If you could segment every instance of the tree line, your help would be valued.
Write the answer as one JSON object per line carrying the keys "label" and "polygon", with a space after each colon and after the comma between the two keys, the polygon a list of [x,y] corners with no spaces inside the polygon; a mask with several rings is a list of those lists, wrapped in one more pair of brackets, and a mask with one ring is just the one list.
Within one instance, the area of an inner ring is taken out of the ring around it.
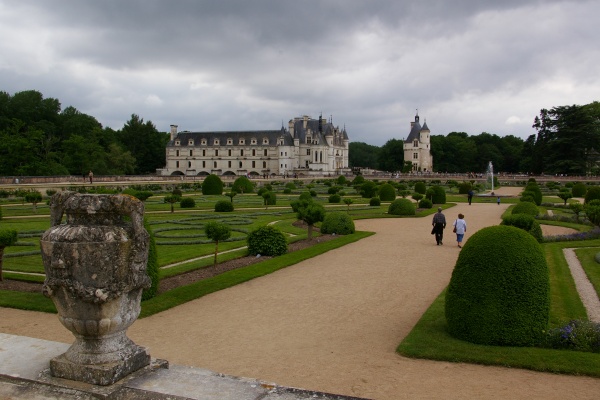
{"label": "tree line", "polygon": [[[557,174],[582,175],[599,173],[600,153],[600,103],[595,102],[585,105],[560,106],[549,109],[542,109],[539,116],[534,117],[533,127],[537,130],[537,134],[531,135],[525,140],[511,135],[502,137],[485,132],[470,137],[466,132],[452,132],[445,136],[439,135],[431,135],[431,151],[433,158],[434,171],[452,173],[485,172],[490,161],[494,164],[494,170],[510,173]],[[411,169],[404,164],[403,140],[391,139],[380,147],[360,142],[350,142],[349,161],[350,167],[364,167],[391,172],[402,171],[407,172]]]}
{"label": "tree line", "polygon": [[[72,106],[62,109],[59,99],[45,98],[39,91],[29,90],[11,94],[0,91],[0,176],[86,175],[90,170],[99,175],[148,174],[165,165],[165,147],[169,139],[168,132],[159,132],[151,121],[146,122],[134,113],[119,131],[103,126],[92,116],[82,113]],[[491,160],[495,170],[510,173],[559,174],[578,175],[598,173],[600,142],[600,103],[595,102],[585,105],[560,106],[549,109],[542,109],[532,125],[538,132],[525,140],[511,135],[502,137],[485,132],[470,137],[466,132],[452,132],[446,135],[431,135],[431,151],[434,162],[434,171],[453,173],[484,172]],[[404,161],[403,140],[391,139],[380,147],[361,142],[350,142],[349,167],[363,167],[392,172],[410,170],[410,165]]]}
{"label": "tree line", "polygon": [[7,176],[83,175],[93,170],[94,174],[107,175],[138,174],[154,173],[156,169],[165,166],[165,146],[169,139],[168,134],[157,130],[150,120],[146,122],[136,114],[132,114],[130,118],[119,131],[104,127],[92,116],[80,112],[74,106],[69,106],[62,110],[60,100],[53,98],[44,98],[40,92],[33,90],[16,92],[13,96],[6,92],[0,92],[0,175]]}

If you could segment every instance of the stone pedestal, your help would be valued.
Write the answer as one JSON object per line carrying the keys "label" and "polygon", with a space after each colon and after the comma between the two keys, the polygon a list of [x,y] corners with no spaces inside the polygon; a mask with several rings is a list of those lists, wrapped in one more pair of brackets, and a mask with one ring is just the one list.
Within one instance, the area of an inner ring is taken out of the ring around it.
{"label": "stone pedestal", "polygon": [[[51,360],[50,367],[53,376],[100,385],[110,385],[150,363],[150,356],[145,349],[132,342],[126,335],[126,330],[139,316],[142,290],[151,284],[146,272],[149,236],[143,226],[143,203],[133,197],[121,195],[86,195],[64,192],[51,197],[51,228],[45,232],[40,242],[46,275],[44,294],[50,297],[56,305],[61,323],[74,334],[76,341],[67,352]],[[61,224],[64,211],[67,215],[66,224]]]}

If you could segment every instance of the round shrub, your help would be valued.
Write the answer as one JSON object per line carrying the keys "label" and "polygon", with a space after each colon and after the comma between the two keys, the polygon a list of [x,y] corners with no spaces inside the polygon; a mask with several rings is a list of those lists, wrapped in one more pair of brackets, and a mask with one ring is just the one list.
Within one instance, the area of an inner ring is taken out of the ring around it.
{"label": "round shrub", "polygon": [[542,199],[542,195],[543,197],[541,190],[538,185],[534,182],[531,182],[527,184],[525,188],[525,192],[531,192],[533,193],[532,197],[533,197],[535,202],[537,206],[541,205]]}
{"label": "round shrub", "polygon": [[355,232],[355,227],[354,223],[352,219],[347,213],[343,212],[331,212],[326,214],[324,219],[321,225],[320,231],[324,234],[335,234],[342,235],[351,234]]}
{"label": "round shrub", "polygon": [[177,188],[172,190],[172,195],[180,196],[180,198],[183,194],[182,190]]}
{"label": "round shrub", "polygon": [[381,205],[381,201],[379,197],[374,197],[370,199],[369,205],[372,206],[379,206]]}
{"label": "round shrub", "polygon": [[337,194],[332,194],[328,199],[329,203],[340,203],[341,201],[341,196]]}
{"label": "round shrub", "polygon": [[584,209],[587,219],[593,224],[597,226],[600,226],[600,200],[594,199],[596,200],[591,200],[589,203],[585,204]]}
{"label": "round shrub", "polygon": [[535,203],[527,201],[520,201],[520,202],[516,204],[512,210],[512,214],[526,214],[530,215],[534,217],[538,215],[539,210]]}
{"label": "round shrub", "polygon": [[300,194],[298,200],[303,201],[301,200],[306,200],[310,201],[314,199],[312,199],[312,194],[308,191],[307,191]]}
{"label": "round shrub", "polygon": [[514,214],[507,216],[503,218],[502,225],[513,226],[523,230],[531,234],[540,244],[543,240],[543,235],[540,224],[534,217],[530,215],[525,213],[519,214]]}
{"label": "round shrub", "polygon": [[600,200],[600,187],[596,186],[591,186],[587,191],[585,195],[585,199],[584,204],[588,204],[590,201],[595,200]]}
{"label": "round shrub", "polygon": [[534,196],[535,196],[534,192],[530,191],[525,191],[523,192],[522,192],[520,200],[522,202],[528,202],[535,203],[535,201]]}
{"label": "round shrub", "polygon": [[365,180],[364,176],[360,175],[358,175],[353,179],[352,184],[353,185],[361,185]]}
{"label": "round shrub", "polygon": [[376,183],[372,181],[365,181],[360,187],[360,193],[363,198],[369,198],[374,197],[377,193],[378,188]]}
{"label": "round shrub", "polygon": [[478,344],[508,346],[531,346],[540,342],[547,327],[549,315],[549,272],[541,246],[528,233],[514,227],[500,225],[485,228],[475,233],[464,246],[458,257],[445,298],[445,312],[449,333],[456,338]]}
{"label": "round shrub", "polygon": [[345,185],[349,182],[348,181],[344,175],[341,175],[337,177],[336,182],[339,185]]}
{"label": "round shrub", "polygon": [[249,233],[247,237],[247,242],[249,254],[254,255],[278,256],[287,253],[287,242],[283,233],[278,229],[272,226],[262,226]]}
{"label": "round shrub", "polygon": [[269,205],[276,205],[277,199],[276,193],[268,191],[269,192],[265,192],[262,194],[263,200],[264,205],[268,206]]}
{"label": "round shrub", "polygon": [[195,201],[193,198],[189,197],[185,197],[181,199],[180,203],[180,207],[183,208],[194,208],[196,205]]}
{"label": "round shrub", "polygon": [[221,179],[217,175],[211,174],[206,177],[203,182],[201,190],[203,195],[221,195],[223,191],[223,183]]}
{"label": "round shrub", "polygon": [[266,187],[262,186],[264,187],[262,187],[257,191],[257,195],[260,196],[262,196],[262,194],[269,191]]}
{"label": "round shrub", "polygon": [[414,191],[416,192],[424,195],[426,192],[426,186],[424,182],[416,182],[414,187]]}
{"label": "round shrub", "polygon": [[468,194],[469,191],[472,190],[472,184],[469,182],[463,182],[458,184],[458,193],[461,194]]}
{"label": "round shrub", "polygon": [[254,189],[254,184],[245,176],[240,176],[235,180],[233,184],[232,189],[238,193],[252,193]]}
{"label": "round shrub", "polygon": [[215,212],[230,212],[234,211],[234,206],[232,202],[224,200],[220,200],[216,202],[215,207]]}
{"label": "round shrub", "polygon": [[311,189],[309,192],[311,197],[317,197],[317,193],[316,191]]}
{"label": "round shrub", "polygon": [[290,194],[292,193],[292,189],[288,188],[285,188],[283,191],[284,194]]}
{"label": "round shrub", "polygon": [[430,188],[432,192],[432,203],[437,204],[445,204],[446,202],[446,193],[443,187],[439,185],[435,185]]}
{"label": "round shrub", "polygon": [[416,211],[415,207],[412,201],[407,199],[401,198],[403,199],[397,199],[390,203],[388,210],[388,213],[392,215],[415,215]]}
{"label": "round shrub", "polygon": [[328,188],[328,189],[327,193],[331,195],[331,194],[335,194],[339,191],[339,187],[335,186],[333,187]]}
{"label": "round shrub", "polygon": [[418,202],[419,201],[422,199],[423,199],[424,195],[419,193],[415,193],[411,196],[412,198],[413,199]]}
{"label": "round shrub", "polygon": [[296,183],[290,182],[289,182],[285,184],[285,188],[287,188],[291,190],[295,190],[297,188],[295,184]]}
{"label": "round shrub", "polygon": [[575,183],[572,187],[571,192],[572,190],[573,197],[583,197],[586,195],[587,189],[586,185],[582,183]]}
{"label": "round shrub", "polygon": [[379,190],[379,198],[383,201],[392,201],[396,199],[396,190],[391,184],[387,183],[382,185],[381,186]]}
{"label": "round shrub", "polygon": [[430,209],[433,207],[433,203],[428,199],[423,199],[419,201],[418,206],[420,208],[426,209]]}

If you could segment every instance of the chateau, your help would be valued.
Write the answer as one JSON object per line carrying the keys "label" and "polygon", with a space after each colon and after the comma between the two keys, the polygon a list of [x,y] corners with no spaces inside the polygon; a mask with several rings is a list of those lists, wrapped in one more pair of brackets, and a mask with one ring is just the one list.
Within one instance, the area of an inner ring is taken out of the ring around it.
{"label": "chateau", "polygon": [[166,167],[157,171],[157,175],[197,175],[204,176],[209,174],[259,176],[265,177],[277,175],[286,176],[320,175],[348,173],[348,157],[349,139],[345,128],[334,127],[332,121],[322,118],[316,119],[306,116],[290,119],[287,130],[282,126],[280,130],[200,132],[177,131],[178,125],[171,125],[170,139],[166,148]]}
{"label": "chateau", "polygon": [[409,161],[412,162],[412,172],[432,172],[433,162],[433,158],[431,154],[430,143],[430,131],[425,121],[422,127],[419,122],[418,112],[415,116],[415,121],[410,124],[411,128],[410,132],[403,145],[405,162]]}

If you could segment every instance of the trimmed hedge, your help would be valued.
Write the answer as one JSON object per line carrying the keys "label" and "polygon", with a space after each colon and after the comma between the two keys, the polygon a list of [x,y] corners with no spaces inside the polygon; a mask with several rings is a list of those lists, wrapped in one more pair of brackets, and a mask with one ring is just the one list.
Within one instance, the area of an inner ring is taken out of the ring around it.
{"label": "trimmed hedge", "polygon": [[252,193],[254,190],[254,184],[245,176],[239,176],[234,182],[232,186],[232,190],[236,191],[238,193]]}
{"label": "trimmed hedge", "polygon": [[425,194],[427,189],[426,186],[427,185],[423,182],[416,182],[414,186],[414,190],[416,193]]}
{"label": "trimmed hedge", "polygon": [[392,215],[415,215],[416,211],[415,207],[412,201],[407,199],[402,198],[394,200],[389,206],[388,209],[388,213]]}
{"label": "trimmed hedge", "polygon": [[215,207],[215,212],[230,212],[234,211],[234,206],[232,202],[224,200],[220,200],[216,202]]}
{"label": "trimmed hedge", "polygon": [[445,204],[446,202],[446,194],[445,190],[442,186],[438,185],[433,185],[430,189],[432,192],[432,203],[437,204]]}
{"label": "trimmed hedge", "polygon": [[379,206],[381,205],[381,201],[379,197],[374,197],[370,199],[369,204],[371,206]]}
{"label": "trimmed hedge", "polygon": [[512,210],[511,214],[525,214],[530,215],[534,217],[538,215],[539,211],[539,210],[535,203],[527,201],[522,201],[518,203],[517,203]]}
{"label": "trimmed hedge", "polygon": [[276,256],[284,254],[287,252],[287,242],[283,233],[278,229],[272,226],[267,225],[258,228],[248,234],[247,239],[248,250],[249,254],[254,255]]}
{"label": "trimmed hedge", "polygon": [[456,338],[478,344],[506,346],[534,346],[542,341],[548,324],[550,303],[549,290],[549,271],[541,246],[528,234],[522,230],[511,226],[491,226],[483,229],[475,233],[464,246],[457,260],[445,298],[445,312],[449,333]]}
{"label": "trimmed hedge", "polygon": [[347,213],[343,212],[331,212],[326,214],[324,219],[321,225],[320,231],[324,234],[333,234],[344,235],[351,234],[355,232],[355,227],[354,223],[352,219]]}
{"label": "trimmed hedge", "polygon": [[181,199],[180,203],[180,207],[183,208],[194,208],[196,205],[195,200],[191,197],[185,197]]}
{"label": "trimmed hedge", "polygon": [[341,196],[338,194],[332,194],[328,199],[329,203],[340,203],[341,201]]}
{"label": "trimmed hedge", "polygon": [[381,201],[392,201],[396,199],[396,190],[391,184],[387,183],[382,185],[381,186],[379,190],[379,197]]}
{"label": "trimmed hedge", "polygon": [[573,197],[583,197],[586,195],[587,189],[586,185],[582,183],[575,183],[572,187],[571,192],[572,190]]}
{"label": "trimmed hedge", "polygon": [[419,201],[418,206],[419,208],[426,209],[430,209],[433,207],[433,203],[428,199],[423,199]]}
{"label": "trimmed hedge", "polygon": [[543,195],[542,194],[541,190],[537,184],[538,183],[532,182],[530,182],[526,185],[525,190],[526,192],[529,191],[533,193],[533,197],[536,205],[539,206],[541,205]]}
{"label": "trimmed hedge", "polygon": [[539,222],[532,216],[528,214],[523,213],[519,214],[514,214],[504,217],[501,225],[512,226],[516,227],[525,231],[532,235],[539,243],[543,242],[543,234]]}
{"label": "trimmed hedge", "polygon": [[584,204],[588,204],[590,201],[595,200],[600,200],[600,187],[596,186],[591,186],[587,191],[585,195],[585,199]]}

